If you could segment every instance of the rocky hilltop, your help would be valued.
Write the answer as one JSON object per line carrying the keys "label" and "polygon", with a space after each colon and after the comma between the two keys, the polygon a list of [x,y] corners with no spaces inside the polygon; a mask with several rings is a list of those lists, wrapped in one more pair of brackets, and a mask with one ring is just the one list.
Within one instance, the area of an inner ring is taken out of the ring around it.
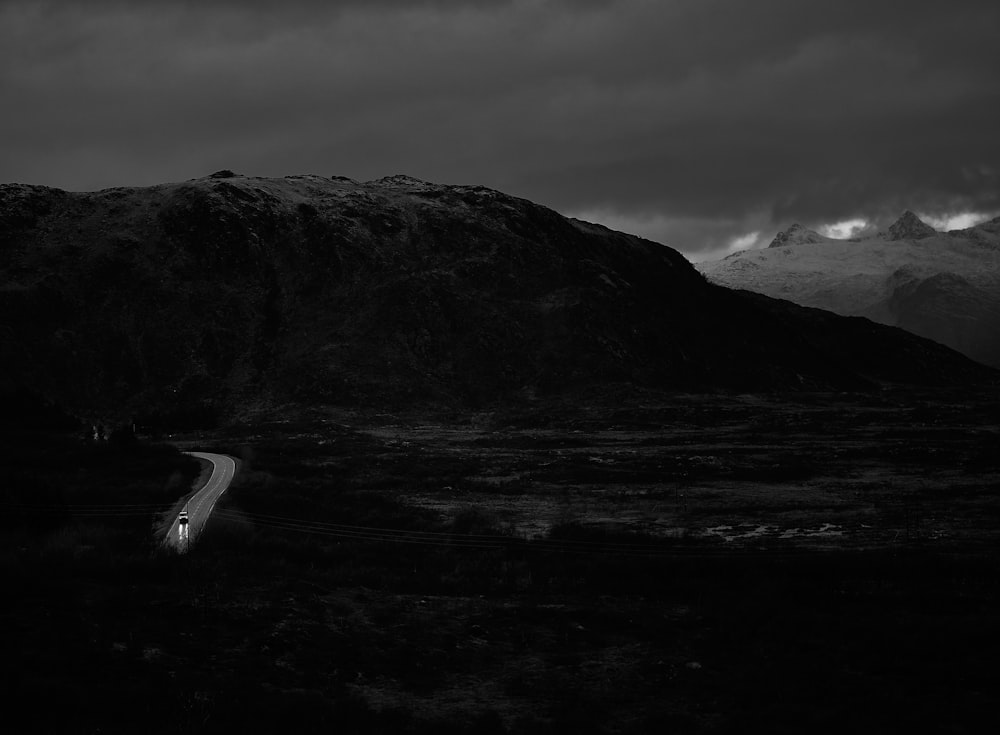
{"label": "rocky hilltop", "polygon": [[936,236],[937,232],[934,228],[924,222],[912,211],[906,210],[898,220],[891,225],[885,237],[891,241],[910,240],[919,240]]}
{"label": "rocky hilltop", "polygon": [[868,237],[839,240],[822,236],[798,225],[778,235],[768,249],[742,251],[719,261],[702,263],[696,267],[714,283],[789,300],[800,305],[823,308],[846,316],[863,316],[887,325],[897,326],[949,346],[984,364],[1000,367],[1000,218],[966,229],[939,233],[907,210],[888,230]]}
{"label": "rocky hilltop", "polygon": [[678,253],[661,245],[559,215],[542,206],[480,186],[442,186],[399,175],[368,182],[309,175],[265,179],[222,173],[181,183],[76,193],[38,186],[0,186],[0,344],[4,357],[0,381],[5,391],[30,389],[84,416],[216,414],[303,404],[382,406],[427,402],[478,406],[498,399],[638,386],[666,390],[850,388],[886,381],[933,383],[991,379],[993,375],[947,349],[867,322],[829,318],[712,286]]}
{"label": "rocky hilltop", "polygon": [[826,242],[830,239],[812,230],[808,229],[797,223],[792,225],[789,229],[779,232],[774,238],[768,247],[773,248],[789,245],[814,244]]}

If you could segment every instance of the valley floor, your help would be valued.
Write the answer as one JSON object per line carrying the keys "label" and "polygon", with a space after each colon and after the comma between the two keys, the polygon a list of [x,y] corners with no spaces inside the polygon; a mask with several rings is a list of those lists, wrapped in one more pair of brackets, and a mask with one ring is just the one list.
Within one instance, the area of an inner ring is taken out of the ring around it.
{"label": "valley floor", "polygon": [[551,405],[541,410],[482,412],[463,416],[345,415],[254,427],[247,436],[227,435],[222,444],[238,454],[243,446],[269,452],[268,462],[295,463],[297,474],[325,477],[340,490],[372,491],[405,506],[429,511],[444,521],[471,510],[520,539],[539,539],[561,526],[576,525],[595,533],[636,534],[726,550],[946,548],[990,548],[1000,540],[996,501],[1000,480],[1000,396],[967,397],[887,392],[877,398],[845,394],[798,395],[792,398],[754,396],[687,396],[625,408]]}
{"label": "valley floor", "polygon": [[[3,546],[3,570],[16,599],[2,612],[7,651],[4,690],[35,717],[24,731],[179,732],[247,731],[636,733],[645,732],[978,732],[996,716],[1000,557],[997,552],[1000,404],[990,396],[887,394],[879,396],[686,396],[626,407],[551,404],[465,414],[319,412],[172,440],[183,447],[227,452],[241,458],[241,471],[193,553],[182,557],[106,543],[92,533],[87,544],[58,543],[59,528],[22,529]],[[145,469],[156,494],[179,471],[166,456],[160,473]]]}

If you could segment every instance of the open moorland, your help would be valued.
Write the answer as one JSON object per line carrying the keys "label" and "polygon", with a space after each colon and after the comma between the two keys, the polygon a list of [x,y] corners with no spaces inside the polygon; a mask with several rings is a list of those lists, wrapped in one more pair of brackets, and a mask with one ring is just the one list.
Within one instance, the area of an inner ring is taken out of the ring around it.
{"label": "open moorland", "polygon": [[[3,574],[14,595],[3,611],[5,693],[32,714],[23,731],[124,732],[324,731],[387,732],[977,732],[996,715],[1000,559],[997,555],[1000,403],[994,395],[878,394],[655,396],[626,408],[613,396],[474,412],[369,413],[321,411],[207,431],[93,445],[68,436],[31,439],[6,460]],[[190,555],[164,554],[153,532],[202,468],[176,448],[227,452],[241,459],[240,474]],[[123,488],[139,512],[121,515]]]}
{"label": "open moorland", "polygon": [[[681,396],[618,409],[595,400],[589,409],[559,403],[530,409],[428,416],[400,414],[315,416],[232,429],[215,439],[215,446],[248,460],[243,489],[226,500],[231,509],[337,522],[336,498],[363,492],[442,520],[473,512],[517,540],[537,540],[570,527],[585,535],[642,536],[658,543],[724,550],[851,549],[895,548],[902,544],[990,548],[998,539],[993,502],[1000,479],[1000,400],[987,398],[973,403],[939,392],[917,396],[889,391],[877,398],[848,394],[799,395],[788,399],[758,396]],[[296,502],[284,491],[268,494],[274,483],[289,483],[294,477]],[[328,515],[321,509],[328,502],[336,504]]]}

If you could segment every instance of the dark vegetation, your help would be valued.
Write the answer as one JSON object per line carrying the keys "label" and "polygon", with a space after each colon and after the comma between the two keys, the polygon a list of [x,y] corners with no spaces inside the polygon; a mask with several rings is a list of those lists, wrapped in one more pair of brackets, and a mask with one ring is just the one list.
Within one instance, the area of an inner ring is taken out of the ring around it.
{"label": "dark vegetation", "polygon": [[[508,732],[978,732],[995,718],[1000,567],[995,553],[996,405],[984,397],[964,404],[947,396],[886,394],[881,401],[826,395],[781,399],[689,396],[633,409],[548,403],[544,411],[373,415],[321,414],[174,438],[242,458],[241,475],[190,556],[165,555],[135,534],[102,548],[82,532],[70,543],[50,543],[60,524],[99,529],[132,520],[51,518],[45,527],[24,523],[4,538],[3,575],[14,596],[4,607],[5,694],[31,715],[21,731],[135,732],[330,731],[369,733]],[[198,469],[162,445],[86,446],[75,433],[30,442],[45,470],[32,490],[66,501],[82,494],[109,502],[155,502],[184,492],[171,477],[189,481]],[[702,532],[723,521],[816,526],[833,512],[846,534],[833,539],[767,537],[725,542]],[[666,534],[643,522],[649,501],[687,534]],[[545,531],[526,523],[518,505],[550,523]],[[68,454],[64,461],[43,449],[45,443]]]}

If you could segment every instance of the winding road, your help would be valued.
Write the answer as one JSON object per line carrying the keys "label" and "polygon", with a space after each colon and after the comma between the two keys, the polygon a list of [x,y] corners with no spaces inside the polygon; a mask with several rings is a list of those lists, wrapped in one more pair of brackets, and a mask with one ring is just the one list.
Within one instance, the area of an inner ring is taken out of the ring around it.
{"label": "winding road", "polygon": [[[190,456],[209,461],[213,466],[213,472],[205,486],[189,499],[184,508],[173,521],[164,541],[165,545],[174,548],[180,553],[186,553],[203,529],[218,499],[228,488],[236,474],[236,463],[234,459],[226,455],[198,452],[187,452]],[[180,522],[186,511],[188,521],[186,530]]]}

